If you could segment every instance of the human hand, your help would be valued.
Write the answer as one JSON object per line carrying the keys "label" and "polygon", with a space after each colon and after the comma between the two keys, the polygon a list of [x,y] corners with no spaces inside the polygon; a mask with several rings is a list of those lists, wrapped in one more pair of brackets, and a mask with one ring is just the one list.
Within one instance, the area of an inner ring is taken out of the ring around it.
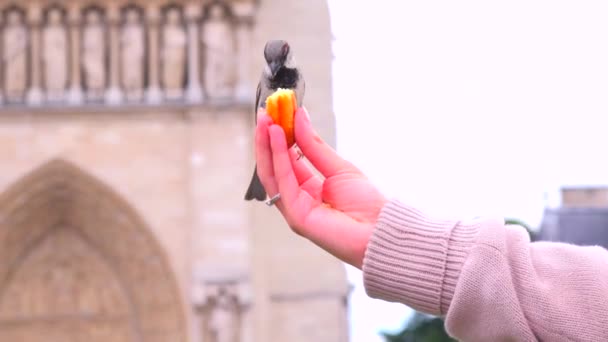
{"label": "human hand", "polygon": [[306,238],[341,260],[358,268],[362,267],[365,250],[380,211],[387,201],[374,185],[353,165],[339,156],[313,129],[306,111],[302,107],[295,113],[295,140],[302,153],[320,173],[323,177],[317,176],[299,156],[294,148],[288,148],[284,131],[280,126],[273,124],[272,120],[262,109],[258,114],[256,133],[256,158],[258,175],[266,191],[271,197],[280,192],[281,198],[275,204],[293,231]]}

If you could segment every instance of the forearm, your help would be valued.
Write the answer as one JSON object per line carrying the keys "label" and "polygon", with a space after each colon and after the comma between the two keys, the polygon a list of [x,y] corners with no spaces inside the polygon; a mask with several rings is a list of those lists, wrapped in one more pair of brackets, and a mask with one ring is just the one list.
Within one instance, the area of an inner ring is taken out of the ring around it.
{"label": "forearm", "polygon": [[499,341],[505,339],[521,341],[536,340],[599,340],[608,335],[608,253],[600,247],[580,247],[555,243],[530,243],[527,232],[522,227],[506,227],[502,220],[479,220],[464,222],[433,219],[416,210],[396,202],[390,202],[382,211],[367,249],[363,267],[366,290],[371,297],[403,303],[417,310],[445,317],[448,333],[464,341]]}

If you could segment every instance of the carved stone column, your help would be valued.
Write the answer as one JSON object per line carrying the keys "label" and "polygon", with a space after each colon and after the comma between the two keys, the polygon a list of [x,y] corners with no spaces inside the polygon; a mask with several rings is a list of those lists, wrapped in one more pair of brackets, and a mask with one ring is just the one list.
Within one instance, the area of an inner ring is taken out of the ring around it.
{"label": "carved stone column", "polygon": [[200,74],[200,47],[198,33],[199,33],[198,24],[199,13],[198,8],[200,6],[193,5],[189,5],[186,9],[187,30],[188,36],[188,57],[187,61],[188,65],[188,81],[186,97],[189,103],[201,103],[204,99],[201,85]]}
{"label": "carved stone column", "polygon": [[235,31],[237,51],[237,83],[235,89],[235,100],[241,102],[251,102],[254,96],[255,90],[250,78],[251,72],[250,68],[251,62],[251,45],[254,10],[255,10],[253,2],[248,1],[242,2],[232,2],[232,10],[237,19]]}
{"label": "carved stone column", "polygon": [[72,105],[80,105],[83,101],[83,92],[81,86],[81,71],[80,67],[81,63],[80,29],[80,9],[75,5],[70,8],[69,16],[70,40],[71,55],[70,56],[70,83],[68,95],[68,103]]}
{"label": "carved stone column", "polygon": [[148,45],[149,49],[148,54],[148,87],[146,91],[146,101],[150,104],[156,104],[161,103],[163,95],[160,87],[159,74],[159,34],[160,12],[159,8],[155,5],[150,5],[146,11],[146,21],[148,24]]}
{"label": "carved stone column", "polygon": [[110,59],[109,82],[108,90],[106,91],[105,98],[106,103],[110,105],[119,105],[123,100],[123,94],[120,88],[120,51],[119,30],[120,16],[118,8],[114,5],[110,5],[107,10],[107,16],[110,44]]}
{"label": "carved stone column", "polygon": [[41,44],[41,22],[42,16],[41,7],[34,5],[29,7],[28,18],[30,29],[30,70],[31,74],[30,79],[30,86],[27,95],[27,104],[33,106],[37,106],[41,105],[43,99],[43,95],[41,87],[41,50],[40,52]]}

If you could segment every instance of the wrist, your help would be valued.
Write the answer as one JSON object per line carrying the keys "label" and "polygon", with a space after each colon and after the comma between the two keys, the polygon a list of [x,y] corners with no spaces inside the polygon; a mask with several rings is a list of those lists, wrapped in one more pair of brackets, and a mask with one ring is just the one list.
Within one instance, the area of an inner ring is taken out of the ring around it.
{"label": "wrist", "polygon": [[473,243],[478,230],[476,224],[464,224],[455,220],[440,220],[432,218],[415,209],[395,201],[389,201],[382,210],[370,237],[363,261],[364,285],[369,296],[393,302],[400,302],[422,312],[437,315],[443,315],[449,307],[462,266]]}

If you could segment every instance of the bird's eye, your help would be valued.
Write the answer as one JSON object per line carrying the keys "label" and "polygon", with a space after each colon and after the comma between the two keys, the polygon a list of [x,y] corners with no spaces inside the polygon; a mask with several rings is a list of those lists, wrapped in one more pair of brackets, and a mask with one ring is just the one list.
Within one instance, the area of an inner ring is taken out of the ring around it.
{"label": "bird's eye", "polygon": [[287,55],[289,50],[289,46],[288,44],[284,44],[282,47],[282,55],[285,56]]}

